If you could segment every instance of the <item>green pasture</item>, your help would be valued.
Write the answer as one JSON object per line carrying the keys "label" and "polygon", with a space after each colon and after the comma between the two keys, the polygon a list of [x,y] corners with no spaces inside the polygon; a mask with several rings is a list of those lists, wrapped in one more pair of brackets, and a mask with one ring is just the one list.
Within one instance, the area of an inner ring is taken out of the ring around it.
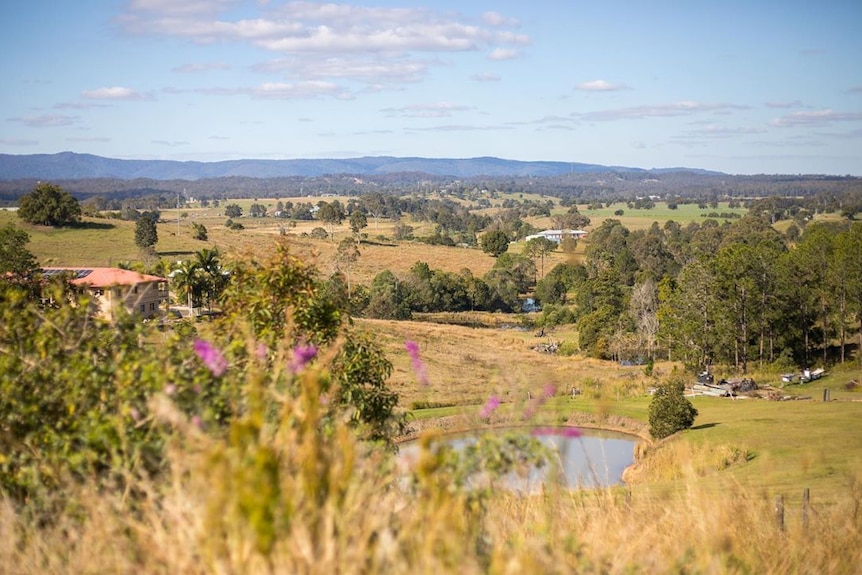
{"label": "green pasture", "polygon": [[[654,221],[662,225],[667,221],[672,220],[684,225],[693,222],[700,223],[707,219],[707,215],[714,212],[719,213],[735,213],[741,216],[747,213],[747,209],[741,207],[737,208],[729,208],[727,202],[719,203],[717,208],[710,208],[700,209],[697,204],[679,204],[677,209],[669,209],[666,202],[656,202],[655,207],[651,209],[629,209],[625,203],[620,202],[607,207],[591,210],[583,206],[579,207],[580,212],[592,220],[591,227],[595,227],[605,219],[618,219],[623,225],[632,230],[649,228]],[[623,216],[613,215],[616,210],[623,210]],[[716,218],[719,222],[732,221],[720,218]]]}
{"label": "green pasture", "polygon": [[[832,501],[845,497],[849,490],[862,486],[862,386],[852,390],[846,389],[849,381],[862,382],[862,370],[857,366],[837,370],[822,379],[806,384],[785,387],[786,394],[811,398],[780,401],[747,398],[733,399],[698,396],[690,399],[699,412],[693,427],[664,442],[675,442],[694,454],[714,453],[718,451],[747,453],[747,459],[701,477],[699,482],[720,490],[728,486],[787,495],[789,501],[797,501],[806,487],[821,501]],[[650,397],[646,396],[618,400],[560,395],[549,400],[536,416],[536,422],[555,423],[577,419],[577,413],[592,413],[600,423],[603,418],[622,417],[648,424]],[[462,424],[484,425],[477,416],[481,405],[416,410],[411,415],[417,421],[462,415]],[[497,414],[499,419],[522,424],[521,405],[504,403]],[[823,402],[823,389],[830,389],[830,401]],[[672,487],[675,483],[657,482],[654,486]]]}
{"label": "green pasture", "polygon": [[[27,232],[30,238],[27,249],[36,256],[41,266],[116,266],[121,262],[141,261],[148,263],[154,257],[141,250],[135,245],[135,222],[103,218],[83,218],[82,222],[73,226],[58,228],[32,225],[22,221],[14,212],[0,210],[0,226],[10,223]],[[159,239],[156,245],[156,257],[173,260],[187,257],[201,249],[211,247],[215,242],[204,242],[193,239],[190,220],[181,217],[179,227],[175,220],[164,221],[157,225]],[[213,229],[216,235],[223,230]],[[211,224],[207,222],[207,227],[211,229]]]}

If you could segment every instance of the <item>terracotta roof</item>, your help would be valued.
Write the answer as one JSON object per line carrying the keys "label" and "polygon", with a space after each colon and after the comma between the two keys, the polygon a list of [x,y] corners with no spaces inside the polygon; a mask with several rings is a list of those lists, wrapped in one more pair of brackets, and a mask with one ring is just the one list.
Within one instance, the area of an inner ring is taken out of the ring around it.
{"label": "terracotta roof", "polygon": [[146,282],[168,282],[166,278],[110,267],[75,267],[54,267],[42,269],[44,275],[53,275],[65,272],[75,276],[71,281],[72,285],[87,286],[101,288],[115,286],[131,286]]}

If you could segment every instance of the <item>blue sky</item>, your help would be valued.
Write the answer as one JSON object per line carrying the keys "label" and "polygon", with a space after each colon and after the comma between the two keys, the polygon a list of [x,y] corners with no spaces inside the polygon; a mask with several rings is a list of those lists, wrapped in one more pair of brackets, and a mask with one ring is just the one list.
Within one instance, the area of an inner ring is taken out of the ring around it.
{"label": "blue sky", "polygon": [[0,78],[0,153],[25,154],[72,151],[118,158],[194,160],[321,158],[379,155],[455,158],[490,156],[521,160],[554,160],[650,168],[685,166],[737,173],[793,173],[862,174],[862,1],[730,1],[716,2],[653,0],[418,1],[412,0],[329,3],[264,0],[26,0],[0,4]]}

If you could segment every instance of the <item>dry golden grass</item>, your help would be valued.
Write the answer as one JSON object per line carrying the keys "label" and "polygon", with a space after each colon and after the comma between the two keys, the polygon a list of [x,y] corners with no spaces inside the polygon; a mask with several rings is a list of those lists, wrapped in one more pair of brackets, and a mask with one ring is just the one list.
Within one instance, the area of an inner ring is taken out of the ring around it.
{"label": "dry golden grass", "polygon": [[[356,442],[349,433],[321,434],[299,433],[290,426],[262,431],[241,446],[198,433],[164,403],[159,409],[178,429],[171,442],[169,476],[163,483],[129,477],[137,497],[129,499],[129,491],[69,487],[66,511],[47,523],[0,498],[0,564],[8,575],[100,573],[248,573],[388,573],[541,573],[628,574],[685,573],[722,574],[857,573],[862,560],[862,475],[854,475],[839,504],[827,505],[814,496],[805,519],[798,500],[787,500],[783,524],[777,520],[774,493],[747,488],[725,475],[717,486],[703,486],[684,454],[671,463],[684,471],[671,489],[601,489],[570,492],[549,484],[541,493],[526,496],[496,488],[481,494],[458,487],[444,465],[433,434],[424,435],[417,459],[399,461]],[[305,428],[314,394],[307,394],[300,405],[283,407],[286,420]],[[260,457],[273,453],[275,468],[263,477],[257,467]]]}
{"label": "dry golden grass", "polygon": [[[407,406],[415,402],[431,402],[452,405],[482,405],[492,393],[509,402],[519,402],[527,398],[528,392],[537,397],[547,385],[552,385],[560,395],[567,395],[573,386],[585,392],[601,389],[607,398],[642,395],[650,381],[643,374],[643,368],[618,366],[610,362],[575,356],[567,357],[534,351],[531,347],[542,343],[573,341],[576,335],[570,330],[550,330],[542,337],[536,337],[533,329],[523,329],[515,323],[514,316],[502,314],[461,314],[461,321],[495,323],[497,327],[480,329],[455,325],[422,322],[356,319],[358,328],[371,333],[384,348],[395,368],[390,382],[402,398],[402,405]],[[425,386],[419,384],[404,346],[404,341],[416,341],[426,365],[429,384]],[[668,371],[672,367],[658,364],[658,372]]]}

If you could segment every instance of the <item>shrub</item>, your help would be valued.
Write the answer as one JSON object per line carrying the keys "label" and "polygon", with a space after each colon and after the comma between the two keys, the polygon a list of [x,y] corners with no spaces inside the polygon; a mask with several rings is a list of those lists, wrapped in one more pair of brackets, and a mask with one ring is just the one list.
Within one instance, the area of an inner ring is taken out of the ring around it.
{"label": "shrub", "polygon": [[649,407],[649,415],[650,433],[654,438],[659,439],[669,436],[679,431],[690,428],[699,412],[684,395],[684,382],[679,378],[672,378],[657,387]]}

